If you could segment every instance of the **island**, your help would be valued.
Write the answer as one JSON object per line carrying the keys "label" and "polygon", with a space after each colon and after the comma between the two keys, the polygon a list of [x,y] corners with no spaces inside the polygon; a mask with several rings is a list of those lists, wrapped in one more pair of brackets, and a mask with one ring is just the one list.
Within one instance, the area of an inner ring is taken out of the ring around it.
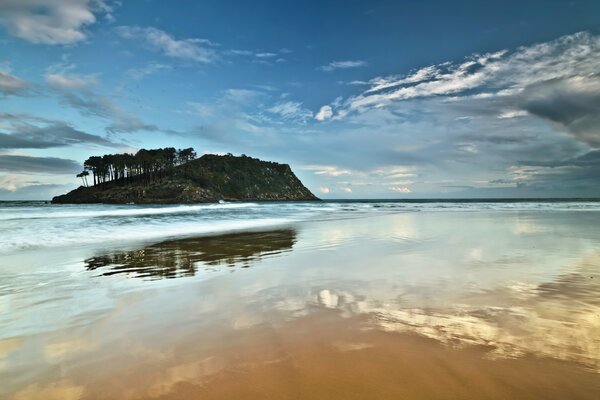
{"label": "island", "polygon": [[98,203],[121,204],[175,204],[206,203],[224,201],[315,201],[319,199],[305,187],[292,171],[289,165],[266,161],[246,156],[206,154],[198,158],[193,148],[178,150],[172,147],[152,150],[143,149],[134,154],[114,154],[90,157],[84,163],[84,170],[76,176],[82,179],[82,186],[66,194],[54,197],[51,203],[58,204],[75,204]]}

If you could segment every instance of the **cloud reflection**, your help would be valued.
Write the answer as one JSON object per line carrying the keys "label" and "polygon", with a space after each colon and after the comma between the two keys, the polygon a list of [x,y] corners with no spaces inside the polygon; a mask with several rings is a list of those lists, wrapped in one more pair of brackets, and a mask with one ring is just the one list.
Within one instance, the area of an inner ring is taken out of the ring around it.
{"label": "cloud reflection", "polygon": [[530,355],[579,363],[596,372],[600,372],[600,285],[600,252],[576,265],[576,272],[561,274],[552,281],[536,285],[516,284],[506,287],[471,293],[459,302],[449,302],[447,306],[438,305],[428,308],[415,306],[416,302],[402,296],[395,301],[385,301],[371,297],[358,295],[350,290],[323,289],[313,294],[311,302],[327,308],[338,308],[345,316],[368,315],[370,328],[388,331],[417,334],[453,347],[484,346],[489,348],[488,357],[516,358]]}

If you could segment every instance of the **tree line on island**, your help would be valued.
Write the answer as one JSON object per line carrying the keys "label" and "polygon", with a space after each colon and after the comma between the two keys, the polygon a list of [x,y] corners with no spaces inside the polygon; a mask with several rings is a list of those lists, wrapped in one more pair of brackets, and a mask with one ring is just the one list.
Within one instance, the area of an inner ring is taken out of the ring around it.
{"label": "tree line on island", "polygon": [[153,149],[141,149],[134,154],[129,153],[117,154],[109,154],[101,156],[90,156],[84,163],[84,170],[75,176],[81,178],[84,185],[89,186],[87,178],[91,172],[93,179],[93,185],[114,181],[120,182],[124,184],[139,180],[150,181],[162,177],[168,171],[179,165],[184,164],[195,159],[197,155],[193,148],[177,149],[170,147],[165,148]]}

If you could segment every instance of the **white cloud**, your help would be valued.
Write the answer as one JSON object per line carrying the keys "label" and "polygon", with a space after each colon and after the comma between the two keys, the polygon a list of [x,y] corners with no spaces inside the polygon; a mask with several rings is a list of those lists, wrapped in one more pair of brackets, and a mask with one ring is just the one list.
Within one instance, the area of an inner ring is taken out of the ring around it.
{"label": "white cloud", "polygon": [[223,51],[222,54],[226,55],[235,56],[242,56],[251,57],[253,63],[261,64],[266,65],[273,65],[273,63],[281,63],[286,62],[286,59],[281,56],[291,53],[291,51],[286,49],[282,49],[277,52],[254,51],[248,50],[232,49]]}
{"label": "white cloud", "polygon": [[353,172],[347,169],[343,169],[336,166],[324,165],[304,165],[300,169],[315,171],[315,175],[322,175],[331,177],[335,177],[345,175],[349,175]]}
{"label": "white cloud", "polygon": [[327,187],[320,187],[320,192],[326,194],[330,193],[330,189]]}
{"label": "white cloud", "polygon": [[389,187],[388,190],[400,193],[410,193],[412,192],[410,188],[402,186],[397,186],[393,187]]}
{"label": "white cloud", "polygon": [[105,0],[57,0],[53,1],[33,0],[2,0],[0,4],[0,22],[8,31],[12,35],[34,43],[61,45],[76,43],[85,39],[86,35],[84,28],[96,22],[96,14],[103,13],[110,16],[111,8]]}
{"label": "white cloud", "polygon": [[387,179],[394,179],[410,177],[416,176],[415,175],[413,167],[405,166],[387,166],[378,168],[370,172],[373,174],[383,177]]}
{"label": "white cloud", "polygon": [[23,181],[18,175],[8,174],[10,175],[0,175],[0,189],[3,189],[12,192],[16,191],[19,188],[26,185]]}
{"label": "white cloud", "polygon": [[45,80],[51,85],[59,89],[66,90],[83,89],[98,83],[96,77],[93,75],[62,74],[58,73],[47,73],[45,76]]}
{"label": "white cloud", "polygon": [[266,110],[269,112],[278,115],[285,120],[289,120],[304,123],[309,119],[313,117],[313,113],[309,110],[302,107],[302,103],[298,102],[290,101],[286,101],[288,102],[279,103]]}
{"label": "white cloud", "polygon": [[367,61],[357,60],[348,60],[344,61],[333,61],[326,65],[317,68],[323,71],[329,72],[333,71],[337,69],[345,69],[363,67],[368,65]]}
{"label": "white cloud", "polygon": [[346,193],[352,193],[352,189],[348,187],[344,188],[341,190]]}
{"label": "white cloud", "polygon": [[231,49],[233,50],[229,50],[225,53],[232,55],[245,56],[251,56],[255,53],[249,50],[245,50]]}
{"label": "white cloud", "polygon": [[499,120],[500,119],[504,119],[521,117],[529,115],[527,111],[523,110],[506,110],[502,112],[498,115]]}
{"label": "white cloud", "polygon": [[255,54],[255,56],[258,58],[272,58],[277,56],[277,54],[276,53],[266,52],[260,52]]}
{"label": "white cloud", "polygon": [[438,67],[436,66],[430,66],[419,69],[415,72],[404,77],[393,76],[384,78],[380,77],[372,79],[369,83],[373,86],[365,92],[367,93],[373,92],[400,85],[410,83],[416,83],[434,78],[439,72]]}
{"label": "white cloud", "polygon": [[122,26],[117,28],[117,31],[120,36],[127,39],[135,39],[140,40],[154,50],[159,52],[168,57],[184,60],[202,63],[212,63],[218,60],[218,54],[212,47],[212,43],[206,39],[191,38],[185,39],[176,39],[168,33],[153,27]]}
{"label": "white cloud", "polygon": [[223,91],[221,99],[219,99],[219,102],[224,103],[235,103],[243,105],[247,105],[254,104],[265,97],[265,93],[261,91],[248,89],[231,88]]}
{"label": "white cloud", "polygon": [[370,82],[358,80],[355,80],[347,82],[341,81],[340,81],[337,83],[342,84],[359,86],[369,85],[370,83]]}
{"label": "white cloud", "polygon": [[14,95],[21,94],[25,92],[29,86],[27,82],[15,76],[11,75],[7,72],[0,71],[0,94],[9,95]]}
{"label": "white cloud", "polygon": [[97,76],[93,74],[87,75],[78,74],[71,71],[76,70],[76,65],[68,62],[69,56],[64,55],[61,63],[50,65],[46,70],[44,77],[47,83],[55,88],[63,90],[75,90],[84,89],[94,85],[98,84]]}
{"label": "white cloud", "polygon": [[205,103],[197,102],[188,102],[187,104],[190,109],[185,111],[186,114],[195,115],[199,116],[203,118],[212,118],[216,114],[216,110],[214,106]]}
{"label": "white cloud", "polygon": [[320,108],[319,112],[315,115],[315,119],[319,121],[323,121],[329,119],[333,116],[333,112],[331,106],[327,105],[325,105]]}
{"label": "white cloud", "polygon": [[[346,100],[344,109],[348,113],[352,111],[384,107],[390,103],[420,98],[435,97],[445,97],[449,100],[455,101],[465,96],[483,99],[491,99],[502,96],[506,97],[519,95],[525,88],[536,83],[575,76],[591,76],[598,73],[600,62],[600,37],[583,32],[565,36],[549,42],[520,47],[511,52],[504,50],[483,55],[475,54],[458,64],[448,62],[436,65],[427,66],[405,76],[378,77],[370,81],[371,87],[360,94]],[[501,114],[501,118],[512,118],[524,115],[520,109],[515,113]],[[344,110],[340,110],[342,117]]]}
{"label": "white cloud", "polygon": [[164,70],[170,70],[171,66],[165,64],[155,63],[151,63],[141,68],[132,68],[126,71],[126,75],[130,78],[138,81],[143,79],[148,76]]}

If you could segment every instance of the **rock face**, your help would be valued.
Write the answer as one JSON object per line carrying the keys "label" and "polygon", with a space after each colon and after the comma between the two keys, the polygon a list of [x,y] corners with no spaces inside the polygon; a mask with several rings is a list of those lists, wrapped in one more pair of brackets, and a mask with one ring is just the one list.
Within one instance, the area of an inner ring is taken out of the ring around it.
{"label": "rock face", "polygon": [[105,203],[119,204],[136,203],[192,203],[215,202],[222,200],[229,201],[305,201],[320,200],[305,187],[292,171],[289,165],[263,161],[245,156],[238,157],[230,155],[205,155],[200,158],[178,166],[169,171],[165,171],[162,177],[148,181],[140,176],[133,177],[133,182],[123,182],[115,181],[104,183],[91,187],[80,187],[64,195],[54,197],[51,203],[62,204]]}

